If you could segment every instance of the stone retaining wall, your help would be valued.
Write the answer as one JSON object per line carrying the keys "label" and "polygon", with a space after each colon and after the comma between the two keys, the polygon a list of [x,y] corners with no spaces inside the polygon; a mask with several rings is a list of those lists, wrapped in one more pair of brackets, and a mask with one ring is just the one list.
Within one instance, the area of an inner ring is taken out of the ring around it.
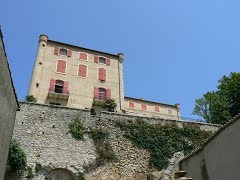
{"label": "stone retaining wall", "polygon": [[[138,148],[123,136],[123,132],[115,126],[115,121],[136,121],[140,119],[152,124],[166,124],[174,121],[168,120],[154,118],[150,118],[103,112],[101,117],[95,116],[91,116],[89,111],[57,106],[29,103],[24,102],[20,103],[21,109],[17,114],[17,116],[14,131],[14,138],[18,140],[26,153],[28,166],[32,168],[34,174],[38,174],[34,178],[43,179],[51,174],[53,170],[59,169],[63,169],[71,173],[76,178],[84,172],[86,180],[87,179],[147,179],[147,174],[155,170],[149,168],[148,164],[149,158],[149,154],[146,150]],[[117,161],[105,164],[104,166],[100,166],[86,173],[84,171],[85,167],[94,163],[97,157],[96,150],[93,141],[89,136],[88,133],[93,128],[101,128],[107,130],[109,133],[108,141],[117,157]],[[84,139],[81,141],[74,140],[69,132],[68,124],[76,117],[80,118],[85,128],[85,132]],[[209,131],[216,131],[220,126],[201,123],[175,121],[180,128],[185,123],[191,123],[199,125],[200,128]],[[36,164],[41,164],[42,170],[37,173],[35,171]],[[11,179],[12,176],[7,176],[7,179]],[[22,175],[26,176],[27,174]]]}

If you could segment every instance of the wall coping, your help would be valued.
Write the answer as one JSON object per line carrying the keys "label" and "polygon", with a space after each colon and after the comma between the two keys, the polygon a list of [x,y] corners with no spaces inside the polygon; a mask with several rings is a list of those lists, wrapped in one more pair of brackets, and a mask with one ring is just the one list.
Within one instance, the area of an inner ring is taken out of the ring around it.
{"label": "wall coping", "polygon": [[146,118],[148,119],[159,120],[172,122],[175,121],[173,122],[188,123],[192,123],[194,124],[205,125],[218,127],[222,127],[222,125],[216,124],[215,124],[200,122],[189,121],[173,120],[164,118],[156,117],[143,116],[133,115],[120,113],[110,112],[104,111],[100,113],[102,114],[106,114],[118,116],[136,117],[137,118]]}

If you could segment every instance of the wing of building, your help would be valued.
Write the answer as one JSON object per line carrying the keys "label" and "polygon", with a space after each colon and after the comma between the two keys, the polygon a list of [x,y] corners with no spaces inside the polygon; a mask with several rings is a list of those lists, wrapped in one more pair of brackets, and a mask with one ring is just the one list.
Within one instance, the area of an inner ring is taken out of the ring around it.
{"label": "wing of building", "polygon": [[28,95],[32,95],[37,98],[38,103],[57,105],[83,109],[91,109],[91,113],[99,115],[103,109],[104,111],[103,104],[108,99],[114,99],[117,104],[116,112],[122,113],[123,112],[130,114],[145,116],[153,116],[178,120],[180,119],[180,109],[179,104],[173,105],[166,104],[128,97],[124,97],[123,66],[124,56],[121,52],[117,55],[59,42],[49,39],[47,35],[40,35],[38,48]]}

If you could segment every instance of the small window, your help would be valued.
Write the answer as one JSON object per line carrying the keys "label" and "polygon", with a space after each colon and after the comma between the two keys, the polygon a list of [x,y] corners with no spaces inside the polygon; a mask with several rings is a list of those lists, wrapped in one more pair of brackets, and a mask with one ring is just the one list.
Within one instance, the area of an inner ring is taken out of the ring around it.
{"label": "small window", "polygon": [[155,106],[155,108],[154,106],[155,112],[160,112],[160,110],[159,106]]}
{"label": "small window", "polygon": [[130,108],[134,108],[134,102],[129,102],[129,106]]}
{"label": "small window", "polygon": [[67,56],[68,54],[68,50],[63,48],[60,48],[59,55],[62,55]]}
{"label": "small window", "polygon": [[87,66],[82,64],[79,64],[78,71],[78,75],[79,77],[83,77],[86,78],[87,76]]}
{"label": "small window", "polygon": [[57,63],[57,67],[56,71],[59,73],[66,73],[66,61],[62,60],[58,60]]}
{"label": "small window", "polygon": [[102,68],[99,68],[98,71],[98,80],[103,82],[106,81],[106,69]]}
{"label": "small window", "polygon": [[104,64],[106,64],[106,58],[104,57],[99,57],[99,63]]}
{"label": "small window", "polygon": [[55,87],[55,93],[63,93],[64,81],[58,80],[56,80]]}
{"label": "small window", "polygon": [[80,52],[79,55],[78,59],[88,61],[88,54],[83,52]]}
{"label": "small window", "polygon": [[147,110],[147,105],[145,104],[141,104],[142,111],[143,110]]}

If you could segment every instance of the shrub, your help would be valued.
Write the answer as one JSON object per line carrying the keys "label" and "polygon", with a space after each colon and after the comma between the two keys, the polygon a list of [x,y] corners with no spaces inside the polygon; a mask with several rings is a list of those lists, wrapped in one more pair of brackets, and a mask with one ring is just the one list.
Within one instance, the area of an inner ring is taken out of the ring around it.
{"label": "shrub", "polygon": [[27,174],[26,178],[29,180],[33,178],[34,176],[32,170],[32,168],[31,167],[27,167]]}
{"label": "shrub", "polygon": [[13,170],[19,173],[20,172],[25,169],[25,168],[27,164],[26,156],[25,152],[21,149],[20,145],[16,140],[12,140],[10,146],[8,158],[8,161],[10,165]]}
{"label": "shrub", "polygon": [[37,99],[32,95],[27,96],[25,97],[25,101],[30,102],[37,102]]}
{"label": "shrub", "polygon": [[72,120],[72,121],[69,125],[69,130],[70,128],[69,132],[71,133],[72,137],[76,139],[77,140],[82,140],[83,138],[83,134],[84,134],[83,132],[84,128],[82,123],[78,117],[76,117],[76,118]]}
{"label": "shrub", "polygon": [[103,106],[105,108],[110,112],[114,112],[117,106],[117,105],[114,99],[107,99]]}
{"label": "shrub", "polygon": [[42,165],[38,163],[36,163],[35,168],[35,172],[39,172],[42,168]]}

